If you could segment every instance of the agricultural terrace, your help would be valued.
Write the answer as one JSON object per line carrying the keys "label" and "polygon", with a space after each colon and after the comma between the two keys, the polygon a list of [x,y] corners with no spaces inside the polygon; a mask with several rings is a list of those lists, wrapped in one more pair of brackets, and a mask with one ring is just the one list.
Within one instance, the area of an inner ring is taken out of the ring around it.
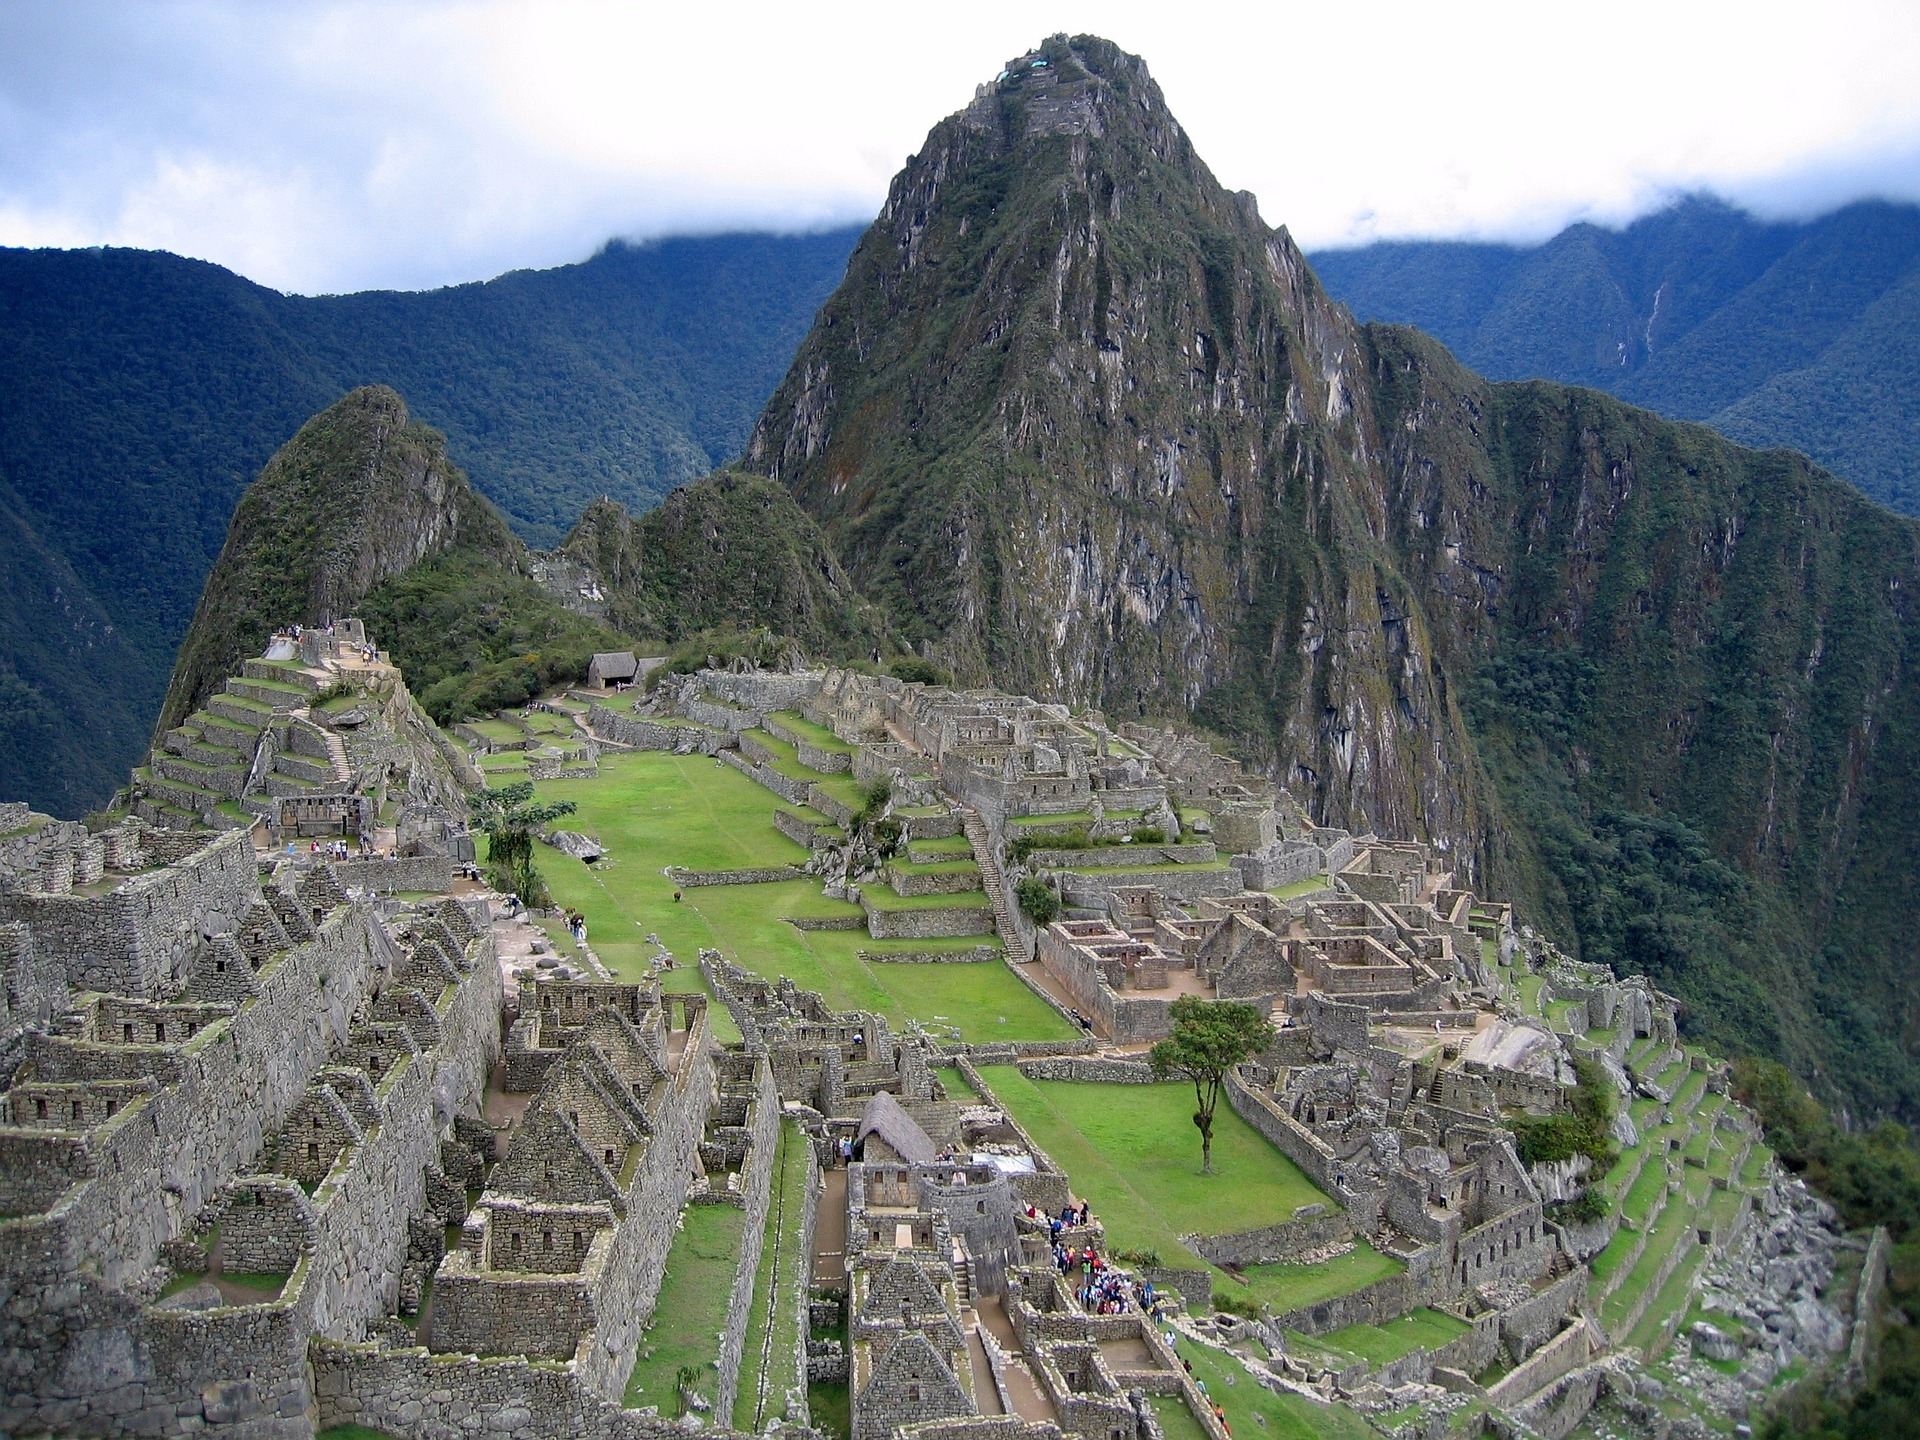
{"label": "agricultural terrace", "polygon": [[639,977],[655,952],[644,937],[656,933],[683,967],[671,978],[676,986],[698,988],[697,955],[705,947],[772,980],[786,975],[800,988],[818,990],[835,1008],[876,1010],[894,1024],[954,1025],[967,1041],[1072,1039],[1072,1028],[1001,963],[891,965],[865,956],[947,949],[972,950],[981,939],[880,941],[860,929],[802,931],[789,918],[859,920],[859,906],[823,896],[818,879],[684,888],[680,901],[664,869],[727,870],[799,865],[808,853],[772,826],[777,797],[732,768],[705,756],[644,752],[602,755],[598,777],[541,782],[541,799],[573,801],[579,809],[565,824],[596,837],[608,854],[591,866],[549,848],[539,850],[539,865],[556,901],[586,915],[592,949],[616,976]]}

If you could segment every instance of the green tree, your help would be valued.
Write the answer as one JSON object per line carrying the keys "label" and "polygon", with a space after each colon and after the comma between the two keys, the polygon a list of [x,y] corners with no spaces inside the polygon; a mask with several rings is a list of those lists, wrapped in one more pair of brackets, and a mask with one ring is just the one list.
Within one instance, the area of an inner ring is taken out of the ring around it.
{"label": "green tree", "polygon": [[1254,1005],[1236,1001],[1209,1001],[1190,995],[1175,1000],[1170,1009],[1173,1026],[1171,1035],[1154,1046],[1148,1058],[1156,1080],[1178,1073],[1193,1082],[1198,1107],[1192,1119],[1201,1134],[1203,1173],[1211,1174],[1210,1148],[1215,1109],[1227,1073],[1264,1050],[1274,1042],[1275,1031],[1266,1014]]}
{"label": "green tree", "polygon": [[554,820],[574,812],[577,807],[569,801],[536,803],[534,785],[530,779],[499,788],[490,788],[469,799],[470,819],[487,836],[490,879],[497,888],[516,894],[527,906],[542,906],[548,897],[534,864],[532,848],[534,835]]}
{"label": "green tree", "polygon": [[1015,888],[1017,902],[1022,912],[1037,925],[1043,927],[1051,923],[1058,914],[1060,907],[1058,898],[1044,880],[1036,876],[1027,876],[1018,881]]}

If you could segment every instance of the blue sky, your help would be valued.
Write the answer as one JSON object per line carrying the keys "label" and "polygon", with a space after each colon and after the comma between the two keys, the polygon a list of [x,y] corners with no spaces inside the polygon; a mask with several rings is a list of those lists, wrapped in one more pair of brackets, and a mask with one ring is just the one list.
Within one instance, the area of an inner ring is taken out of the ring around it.
{"label": "blue sky", "polygon": [[437,285],[581,258],[607,239],[732,228],[802,229],[870,218],[902,160],[1006,60],[1053,31],[1097,31],[1144,55],[1202,155],[1228,187],[1255,191],[1265,217],[1311,248],[1392,235],[1540,239],[1576,217],[1622,222],[1681,191],[1708,188],[1772,214],[1807,214],[1867,194],[1920,200],[1920,3],[1489,3],[1196,5],[978,2],[967,6],[539,3],[194,3],[7,0],[0,8],[0,245],[143,245],[214,260],[271,286],[305,292]]}

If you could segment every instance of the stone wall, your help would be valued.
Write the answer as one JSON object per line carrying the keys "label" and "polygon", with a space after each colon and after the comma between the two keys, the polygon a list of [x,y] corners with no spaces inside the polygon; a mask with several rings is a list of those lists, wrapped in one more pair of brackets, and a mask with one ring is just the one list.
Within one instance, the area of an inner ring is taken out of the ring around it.
{"label": "stone wall", "polygon": [[996,962],[1002,958],[1002,953],[996,946],[981,945],[962,950],[900,951],[887,952],[864,950],[858,951],[860,960],[869,964],[966,964]]}
{"label": "stone wall", "polygon": [[1113,889],[1149,886],[1171,899],[1186,901],[1237,894],[1242,889],[1240,872],[1230,866],[1217,870],[1142,870],[1117,867],[1069,871],[1062,875],[1062,893],[1067,905],[1105,909],[1106,897]]}
{"label": "stone wall", "polygon": [[[316,1342],[311,1349],[318,1428],[355,1423],[404,1440],[440,1440],[470,1434],[505,1440],[683,1440],[686,1432],[674,1422],[626,1409],[584,1389],[568,1369],[532,1364],[525,1360],[430,1354],[423,1348],[384,1350],[371,1346]],[[718,1429],[706,1432],[726,1440],[745,1440],[737,1431]],[[312,1435],[310,1423],[299,1434]]]}
{"label": "stone wall", "polygon": [[[144,1274],[163,1243],[176,1238],[274,1133],[346,1032],[348,1016],[393,952],[367,906],[349,906],[328,916],[314,939],[274,959],[257,974],[261,993],[181,1047],[162,1091],[129,1104],[87,1139],[97,1146],[97,1176],[74,1187],[55,1211],[0,1224],[0,1272],[11,1289],[41,1293],[36,1312],[0,1317],[0,1350],[33,1384],[0,1400],[0,1431],[46,1428],[74,1434],[153,1432],[186,1427],[250,1436],[311,1435],[306,1343],[314,1332],[352,1338],[392,1303],[410,1215],[421,1207],[425,1170],[438,1159],[439,1136],[455,1107],[476,1107],[496,1045],[500,976],[486,940],[472,942],[472,971],[438,997],[439,1044],[394,1063],[377,1086],[378,1121],[340,1155],[311,1200],[312,1250],[299,1258],[277,1301],[199,1311],[146,1308],[119,1286]],[[87,1046],[55,1041],[39,1045],[44,1074],[92,1066]]]}
{"label": "stone wall", "polygon": [[965,894],[980,890],[983,882],[978,868],[950,870],[917,871],[890,862],[886,868],[887,881],[897,895],[912,898],[943,894]]}
{"label": "stone wall", "polygon": [[805,872],[796,866],[783,866],[752,869],[713,871],[695,871],[673,866],[667,868],[667,874],[676,885],[686,888],[767,883],[775,883],[805,878]]}
{"label": "stone wall", "polygon": [[590,731],[600,739],[639,750],[677,750],[684,745],[699,753],[711,755],[736,743],[732,732],[683,723],[672,723],[619,711],[594,703],[589,706],[586,719]]}
{"label": "stone wall", "polygon": [[1380,1325],[1420,1307],[1445,1301],[1452,1294],[1444,1258],[1437,1249],[1429,1248],[1414,1253],[1407,1263],[1407,1271],[1349,1293],[1291,1311],[1274,1318],[1281,1327],[1315,1337],[1354,1324]]}
{"label": "stone wall", "polygon": [[1143,1062],[1092,1056],[1052,1056],[1019,1061],[1018,1067],[1021,1073],[1031,1079],[1128,1084],[1150,1084],[1155,1082],[1150,1065]]}
{"label": "stone wall", "polygon": [[984,906],[943,906],[935,907],[895,909],[866,908],[869,934],[876,939],[930,939],[992,934],[995,930],[992,908]]}
{"label": "stone wall", "polygon": [[165,998],[185,984],[193,942],[202,930],[232,929],[258,890],[258,874],[248,833],[234,830],[208,842],[202,836],[194,853],[173,865],[127,878],[112,893],[101,896],[0,893],[0,922],[19,921],[31,926],[39,955],[62,964],[72,990],[105,992],[143,998]]}
{"label": "stone wall", "polygon": [[343,885],[372,894],[389,894],[403,892],[419,892],[443,894],[452,889],[454,860],[444,855],[421,855],[408,857],[352,860],[332,864],[335,878]]}
{"label": "stone wall", "polygon": [[745,1338],[751,1318],[751,1302],[764,1236],[779,1133],[781,1106],[772,1071],[763,1056],[755,1060],[756,1089],[748,1121],[751,1136],[743,1185],[745,1219],[740,1255],[729,1298],[729,1304],[715,1362],[718,1375],[713,1415],[732,1416]]}
{"label": "stone wall", "polygon": [[1353,1226],[1347,1214],[1337,1212],[1313,1217],[1300,1218],[1250,1230],[1217,1235],[1197,1235],[1188,1240],[1189,1247],[1212,1264],[1225,1267],[1273,1263],[1295,1263],[1306,1253],[1345,1243],[1353,1238]]}

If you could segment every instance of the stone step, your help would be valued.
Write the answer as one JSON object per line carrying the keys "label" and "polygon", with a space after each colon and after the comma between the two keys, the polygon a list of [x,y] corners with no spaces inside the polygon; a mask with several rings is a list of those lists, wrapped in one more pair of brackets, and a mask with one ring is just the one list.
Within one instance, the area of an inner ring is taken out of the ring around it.
{"label": "stone step", "polygon": [[156,776],[204,791],[223,799],[237,799],[243,793],[247,774],[245,767],[232,765],[214,766],[197,763],[181,756],[159,751],[153,758],[152,768]]}
{"label": "stone step", "polygon": [[136,778],[143,773],[146,778],[141,782],[147,793],[163,804],[188,813],[200,818],[212,813],[219,802],[229,797],[204,788],[147,771],[136,773]]}
{"label": "stone step", "polygon": [[207,710],[213,715],[249,727],[256,732],[270,720],[273,712],[272,706],[245,696],[229,693],[211,696],[207,702]]}
{"label": "stone step", "polygon": [[305,706],[311,697],[308,692],[296,686],[272,679],[234,678],[227,681],[227,693],[260,704],[277,713],[286,713]]}
{"label": "stone step", "polygon": [[242,663],[242,677],[249,680],[275,682],[293,685],[309,695],[318,694],[325,682],[318,676],[296,665],[258,659],[250,659]]}
{"label": "stone step", "polygon": [[331,762],[287,751],[281,751],[274,756],[273,769],[276,774],[311,783],[328,783],[337,779]]}

